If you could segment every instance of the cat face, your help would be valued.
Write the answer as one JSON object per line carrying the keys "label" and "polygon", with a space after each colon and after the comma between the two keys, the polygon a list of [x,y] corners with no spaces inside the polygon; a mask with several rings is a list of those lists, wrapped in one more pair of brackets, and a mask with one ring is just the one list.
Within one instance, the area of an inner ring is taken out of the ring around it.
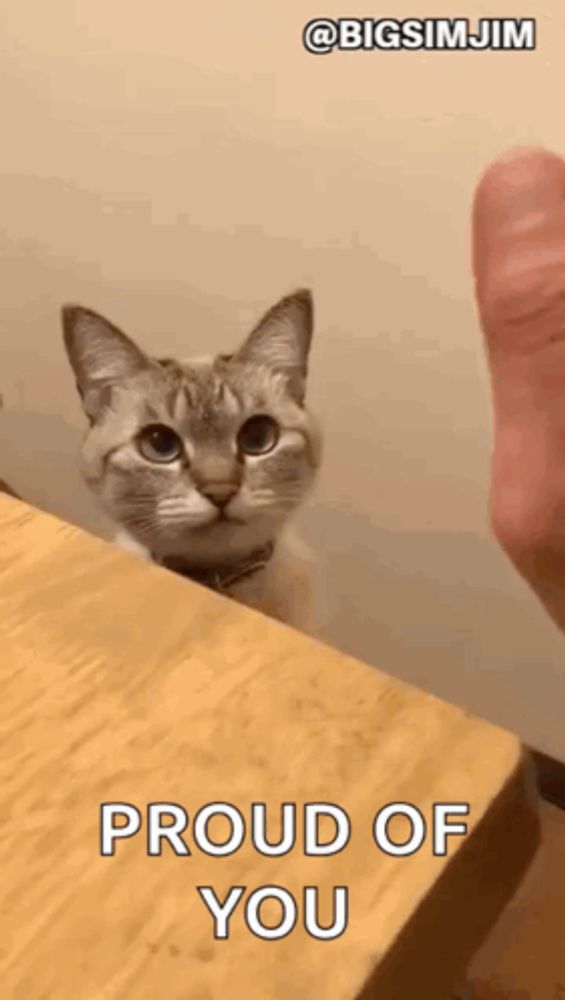
{"label": "cat face", "polygon": [[152,359],[102,316],[76,305],[63,308],[65,344],[90,427],[83,446],[83,468],[86,480],[113,518],[156,555],[189,555],[204,562],[213,554],[237,553],[272,539],[304,499],[313,482],[320,458],[320,435],[304,404],[308,356],[312,332],[312,304],[309,292],[300,291],[280,301],[261,320],[238,351],[230,356],[184,362]]}

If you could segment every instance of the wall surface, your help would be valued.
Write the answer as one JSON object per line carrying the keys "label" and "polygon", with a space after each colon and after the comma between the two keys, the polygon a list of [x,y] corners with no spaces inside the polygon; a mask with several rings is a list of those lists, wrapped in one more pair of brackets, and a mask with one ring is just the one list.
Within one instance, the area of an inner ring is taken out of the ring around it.
{"label": "wall surface", "polygon": [[[106,313],[151,351],[192,353],[229,348],[263,308],[296,285],[312,285],[318,310],[310,397],[327,430],[326,463],[316,499],[302,519],[328,581],[332,642],[388,670],[519,731],[524,738],[565,759],[565,660],[562,640],[489,537],[485,513],[490,441],[489,389],[468,267],[468,216],[474,183],[487,162],[508,145],[540,143],[562,150],[565,142],[556,94],[562,91],[565,12],[559,0],[548,0],[539,19],[536,52],[352,52],[313,58],[301,49],[302,26],[311,16],[367,16],[352,0],[214,3],[65,0],[32,6],[4,0],[0,38],[0,394],[0,475],[33,502],[97,532],[108,530],[77,475],[75,459],[83,422],[62,348],[58,312],[62,301],[76,300]],[[493,16],[490,3],[396,2],[373,16]],[[534,16],[535,10],[498,0],[496,17]]]}

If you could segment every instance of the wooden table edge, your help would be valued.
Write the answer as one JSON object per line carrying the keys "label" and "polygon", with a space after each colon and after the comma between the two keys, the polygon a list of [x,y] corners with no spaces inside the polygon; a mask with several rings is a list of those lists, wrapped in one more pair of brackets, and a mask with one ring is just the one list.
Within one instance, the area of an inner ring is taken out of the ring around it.
{"label": "wooden table edge", "polygon": [[[497,921],[503,910],[518,888],[536,855],[541,839],[541,832],[534,764],[529,751],[522,749],[514,771],[475,828],[473,836],[463,843],[441,875],[430,894],[424,899],[404,927],[390,950],[359,994],[356,1000],[400,1000],[421,995],[428,975],[420,962],[414,962],[414,956],[427,955],[433,974],[434,987],[443,990],[445,999],[464,976],[466,967]],[[437,929],[449,926],[449,937],[438,943]],[[445,919],[445,912],[458,914],[457,923]],[[480,895],[482,905],[476,909],[473,904]],[[445,1000],[439,993],[434,993],[434,1000]],[[467,891],[470,884],[474,889],[471,897]]]}

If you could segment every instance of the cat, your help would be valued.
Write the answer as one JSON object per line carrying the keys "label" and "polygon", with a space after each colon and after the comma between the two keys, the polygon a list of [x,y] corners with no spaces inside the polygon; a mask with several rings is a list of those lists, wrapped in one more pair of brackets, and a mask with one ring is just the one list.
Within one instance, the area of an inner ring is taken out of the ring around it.
{"label": "cat", "polygon": [[281,299],[263,316],[234,354],[181,361],[149,357],[131,338],[98,313],[76,304],[62,307],[64,342],[89,426],[82,447],[81,465],[85,479],[119,529],[114,540],[123,548],[162,565],[305,632],[317,633],[314,593],[314,562],[308,550],[292,531],[289,521],[312,490],[321,460],[322,438],[319,426],[304,404],[313,329],[313,305],[310,291],[301,289]]}

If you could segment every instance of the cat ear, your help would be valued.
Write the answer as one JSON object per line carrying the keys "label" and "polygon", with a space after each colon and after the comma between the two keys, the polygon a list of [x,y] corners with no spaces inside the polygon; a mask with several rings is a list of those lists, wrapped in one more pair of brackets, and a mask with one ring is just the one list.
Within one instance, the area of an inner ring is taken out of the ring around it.
{"label": "cat ear", "polygon": [[266,367],[286,375],[289,391],[301,404],[304,399],[308,357],[310,349],[313,329],[313,307],[312,296],[309,290],[301,289],[282,299],[265,314],[253,330],[243,345],[234,356],[234,360]]}
{"label": "cat ear", "polygon": [[96,419],[111,385],[131,377],[146,368],[149,362],[146,356],[125,334],[103,317],[95,312],[78,305],[65,305],[62,310],[62,319],[66,351],[76,379],[77,388],[81,397],[85,411],[91,420]]}

